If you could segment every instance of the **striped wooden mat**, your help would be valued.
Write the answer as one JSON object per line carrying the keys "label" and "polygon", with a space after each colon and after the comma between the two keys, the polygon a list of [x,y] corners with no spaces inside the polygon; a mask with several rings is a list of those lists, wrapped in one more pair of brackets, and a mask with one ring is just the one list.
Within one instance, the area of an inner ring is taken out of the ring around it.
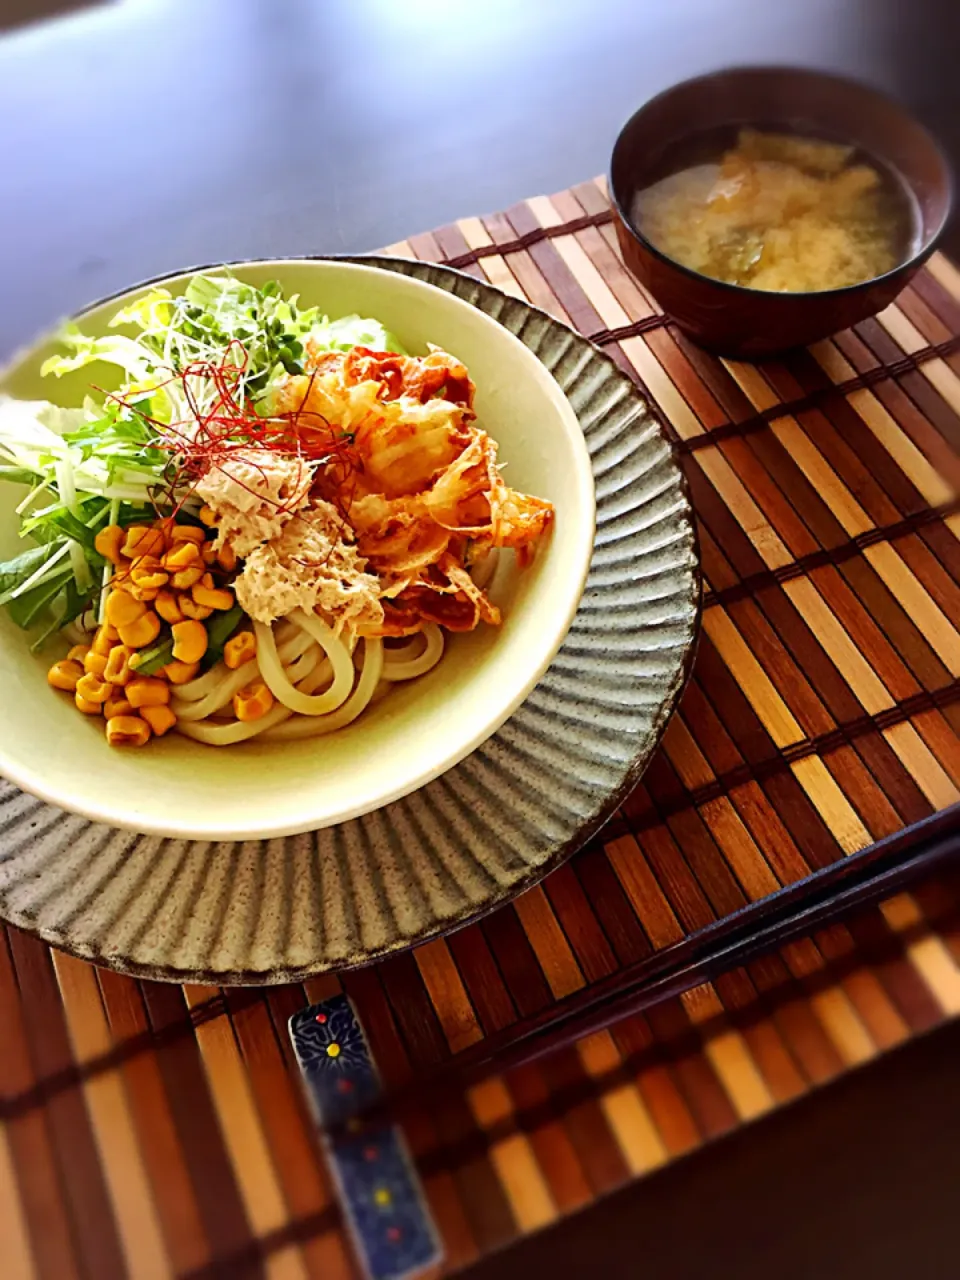
{"label": "striped wooden mat", "polygon": [[[10,929],[0,952],[0,1261],[3,1280],[160,1280],[360,1280],[361,1275],[301,1087],[285,1024],[307,1001],[327,997],[331,985],[226,991],[136,982],[50,950]],[[404,1125],[444,1254],[441,1274],[448,1274],[747,1122],[799,1097],[960,1012],[960,874],[954,873],[865,911],[724,978],[463,1091],[447,1090],[406,1109]],[[381,1070],[393,1075],[411,1071],[412,1037],[388,1028],[386,1011],[374,1042]]]}
{"label": "striped wooden mat", "polygon": [[[680,447],[699,519],[706,590],[704,632],[692,681],[654,764],[604,837],[512,906],[452,936],[344,978],[389,1091],[405,1091],[402,1112],[451,1270],[960,1011],[960,880],[946,875],[579,1040],[577,1016],[600,1016],[618,991],[641,987],[658,962],[726,927],[758,920],[779,890],[880,858],[902,859],[960,794],[960,273],[939,256],[884,315],[815,348],[757,366],[717,360],[690,346],[621,267],[603,186],[589,183],[482,220],[474,218],[392,247],[393,251],[456,264],[542,307],[596,339],[643,388]],[[0,1253],[7,1277],[356,1275],[330,1182],[301,1096],[286,1018],[338,989],[336,979],[262,992],[165,987],[98,972],[10,929],[0,953],[0,1098]],[[448,1081],[423,1114],[418,1086],[454,1064],[495,1059],[542,1027],[573,1027],[551,1054],[464,1089]]]}

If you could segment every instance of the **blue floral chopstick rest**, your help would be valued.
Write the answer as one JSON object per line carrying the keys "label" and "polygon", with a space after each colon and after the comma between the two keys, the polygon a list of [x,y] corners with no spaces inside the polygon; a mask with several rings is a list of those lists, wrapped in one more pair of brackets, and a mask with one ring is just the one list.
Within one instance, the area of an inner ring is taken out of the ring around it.
{"label": "blue floral chopstick rest", "polygon": [[419,1181],[398,1127],[384,1125],[364,1126],[361,1113],[380,1097],[380,1080],[361,1027],[349,999],[340,995],[297,1012],[290,1020],[289,1031],[337,1186],[345,1216],[361,1261],[370,1280],[402,1280],[438,1263],[442,1252]]}

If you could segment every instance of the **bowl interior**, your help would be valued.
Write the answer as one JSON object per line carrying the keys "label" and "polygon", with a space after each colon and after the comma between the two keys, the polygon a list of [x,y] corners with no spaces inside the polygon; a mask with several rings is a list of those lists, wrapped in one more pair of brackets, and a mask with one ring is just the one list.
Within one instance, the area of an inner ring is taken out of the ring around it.
{"label": "bowl interior", "polygon": [[[553,501],[557,513],[554,528],[529,569],[518,573],[510,555],[501,558],[490,593],[504,611],[504,625],[451,638],[444,659],[428,676],[399,688],[349,728],[311,742],[244,745],[226,750],[208,748],[171,734],[142,751],[120,752],[107,747],[100,724],[78,714],[65,695],[55,695],[45,684],[45,670],[56,650],[32,656],[22,631],[0,616],[0,675],[4,712],[0,729],[0,773],[45,799],[98,820],[151,833],[195,838],[232,839],[277,836],[341,822],[409,792],[459,761],[497,729],[533,687],[562,643],[581,596],[594,540],[594,496],[589,457],[575,414],[554,379],[522,343],[490,318],[449,293],[392,272],[330,260],[280,260],[232,265],[235,275],[256,285],[276,278],[287,293],[299,293],[304,305],[319,305],[332,318],[356,312],[378,318],[416,354],[437,343],[465,362],[476,384],[478,421],[498,442],[508,484]],[[18,358],[0,379],[0,389],[16,396],[79,405],[90,380],[106,385],[110,371],[92,367],[58,381],[39,378],[39,367],[54,345],[44,340]],[[15,487],[0,488],[0,558],[18,551]],[[115,298],[83,314],[84,331],[101,333],[122,299]],[[176,293],[193,272],[163,280]]]}
{"label": "bowl interior", "polygon": [[948,164],[932,136],[899,105],[863,84],[817,72],[785,67],[734,68],[685,81],[644,104],[625,125],[615,145],[611,166],[611,191],[622,218],[634,234],[649,245],[632,220],[631,208],[636,191],[670,172],[670,156],[695,134],[723,126],[751,125],[782,128],[797,133],[856,145],[900,176],[914,199],[918,224],[913,258],[926,253],[942,230],[950,211],[952,183]]}

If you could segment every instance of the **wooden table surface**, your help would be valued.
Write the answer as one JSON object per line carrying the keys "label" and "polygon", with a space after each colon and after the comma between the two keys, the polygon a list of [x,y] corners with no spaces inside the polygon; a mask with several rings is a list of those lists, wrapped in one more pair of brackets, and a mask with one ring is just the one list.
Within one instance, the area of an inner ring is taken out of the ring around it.
{"label": "wooden table surface", "polygon": [[[131,282],[181,266],[256,255],[361,251],[472,213],[505,207],[526,195],[559,189],[604,169],[618,125],[647,96],[688,75],[735,62],[798,62],[853,73],[899,95],[936,130],[960,165],[960,78],[955,70],[958,20],[955,0],[717,0],[529,0],[351,0],[128,0],[13,32],[0,40],[0,131],[4,159],[0,209],[0,358],[65,313]],[[913,1275],[918,1280],[947,1280],[951,1188],[958,1184],[956,1090],[949,1089],[960,1040],[954,1026],[815,1097],[481,1267],[509,1276],[547,1264],[559,1275],[618,1275],[661,1274],[655,1259],[670,1259],[673,1274],[805,1277]],[[692,1202],[703,1217],[703,1233],[689,1230]],[[871,1141],[882,1125],[887,1142]]]}

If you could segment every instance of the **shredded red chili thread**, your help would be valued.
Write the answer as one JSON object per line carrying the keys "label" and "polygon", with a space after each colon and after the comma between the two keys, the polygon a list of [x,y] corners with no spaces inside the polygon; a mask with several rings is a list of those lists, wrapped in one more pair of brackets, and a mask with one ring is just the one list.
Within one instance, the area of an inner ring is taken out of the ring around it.
{"label": "shredded red chili thread", "polygon": [[[334,428],[319,412],[306,408],[316,374],[312,374],[297,409],[263,417],[241,401],[239,387],[249,362],[246,351],[239,341],[232,341],[220,361],[195,361],[154,385],[154,391],[179,382],[192,418],[172,423],[161,422],[118,393],[108,393],[108,397],[155,428],[157,435],[154,446],[170,453],[171,461],[164,478],[167,502],[177,513],[200,479],[212,469],[220,469],[232,458],[242,458],[251,467],[259,470],[250,450],[267,450],[282,457],[301,459],[314,473],[323,466],[331,483],[325,486],[345,524],[352,494],[351,480],[359,467],[350,435]],[[293,509],[256,491],[231,472],[232,480],[262,501],[274,504],[280,513]],[[201,410],[197,383],[212,383],[214,393],[210,409]]]}

